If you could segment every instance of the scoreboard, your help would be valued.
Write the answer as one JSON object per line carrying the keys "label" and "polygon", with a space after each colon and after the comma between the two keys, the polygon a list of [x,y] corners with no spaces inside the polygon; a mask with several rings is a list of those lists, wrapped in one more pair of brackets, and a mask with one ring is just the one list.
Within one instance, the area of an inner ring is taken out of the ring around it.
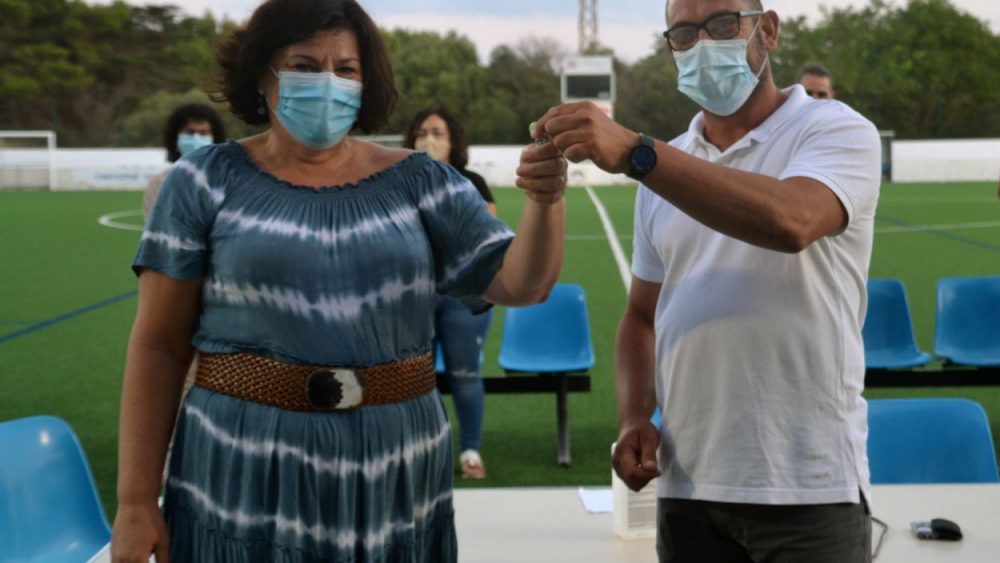
{"label": "scoreboard", "polygon": [[591,101],[613,118],[613,106],[616,94],[615,76],[612,57],[604,56],[571,56],[564,59],[561,77],[561,98],[563,102],[586,101]]}

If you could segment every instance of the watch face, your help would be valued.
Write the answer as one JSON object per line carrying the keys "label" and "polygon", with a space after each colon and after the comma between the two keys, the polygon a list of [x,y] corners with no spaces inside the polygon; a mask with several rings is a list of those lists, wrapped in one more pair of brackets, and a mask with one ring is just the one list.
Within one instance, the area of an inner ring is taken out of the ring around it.
{"label": "watch face", "polygon": [[656,154],[654,149],[645,145],[641,145],[636,147],[631,156],[633,168],[640,172],[647,172],[656,164]]}
{"label": "watch face", "polygon": [[629,154],[629,170],[628,175],[634,179],[640,180],[656,166],[657,162],[657,156],[654,141],[647,136],[640,134],[639,139],[639,144],[633,147]]}

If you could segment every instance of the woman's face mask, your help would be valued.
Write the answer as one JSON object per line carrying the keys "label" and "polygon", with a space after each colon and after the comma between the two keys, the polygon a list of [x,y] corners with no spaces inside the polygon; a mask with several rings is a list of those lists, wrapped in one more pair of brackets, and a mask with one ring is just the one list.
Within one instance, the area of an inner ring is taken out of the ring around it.
{"label": "woman's face mask", "polygon": [[204,146],[213,144],[213,135],[193,133],[180,133],[177,139],[177,147],[178,151],[182,156],[194,151]]}
{"label": "woman's face mask", "polygon": [[337,145],[354,126],[361,106],[362,84],[327,72],[275,72],[279,80],[279,100],[274,112],[282,127],[295,139],[304,146],[318,150],[326,149]]}
{"label": "woman's face mask", "polygon": [[419,151],[426,152],[435,160],[444,162],[448,162],[451,148],[450,141],[439,135],[433,134],[428,134],[416,139],[414,144],[414,148]]}

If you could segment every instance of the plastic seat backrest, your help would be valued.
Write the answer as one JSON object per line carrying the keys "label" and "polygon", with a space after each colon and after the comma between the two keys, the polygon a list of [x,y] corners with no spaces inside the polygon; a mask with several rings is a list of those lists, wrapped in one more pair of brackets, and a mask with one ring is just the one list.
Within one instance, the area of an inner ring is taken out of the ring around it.
{"label": "plastic seat backrest", "polygon": [[440,341],[435,339],[434,344],[435,373],[440,374],[445,373],[445,366],[443,354],[443,349]]}
{"label": "plastic seat backrest", "polygon": [[865,348],[866,367],[879,369],[923,366],[931,361],[931,357],[918,348],[915,340],[907,295],[902,282],[897,279],[870,279],[868,283],[868,307],[862,332]]}
{"label": "plastic seat backrest", "polygon": [[99,551],[110,539],[110,530],[98,497],[91,473],[80,443],[70,427],[61,419],[50,416],[37,416],[0,423],[0,508],[0,562],[17,561],[84,562]]}
{"label": "plastic seat backrest", "polygon": [[1000,366],[1000,276],[941,278],[937,284],[937,303],[935,331],[935,354],[953,363],[982,366]]}
{"label": "plastic seat backrest", "polygon": [[872,484],[971,483],[999,483],[995,449],[986,413],[978,403],[965,399],[937,398],[869,400],[869,417],[868,455]]}
{"label": "plastic seat backrest", "polygon": [[525,307],[507,308],[499,358],[499,365],[503,370],[542,373],[576,373],[588,371],[595,364],[587,306],[583,288],[575,284],[556,284],[545,303]]}

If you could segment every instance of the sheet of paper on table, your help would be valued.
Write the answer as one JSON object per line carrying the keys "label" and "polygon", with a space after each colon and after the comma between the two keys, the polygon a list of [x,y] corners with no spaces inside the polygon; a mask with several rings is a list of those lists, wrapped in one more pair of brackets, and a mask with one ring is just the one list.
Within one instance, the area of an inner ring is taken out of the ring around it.
{"label": "sheet of paper on table", "polygon": [[609,513],[613,511],[613,499],[611,487],[595,488],[586,489],[580,486],[578,493],[585,509],[589,513]]}

